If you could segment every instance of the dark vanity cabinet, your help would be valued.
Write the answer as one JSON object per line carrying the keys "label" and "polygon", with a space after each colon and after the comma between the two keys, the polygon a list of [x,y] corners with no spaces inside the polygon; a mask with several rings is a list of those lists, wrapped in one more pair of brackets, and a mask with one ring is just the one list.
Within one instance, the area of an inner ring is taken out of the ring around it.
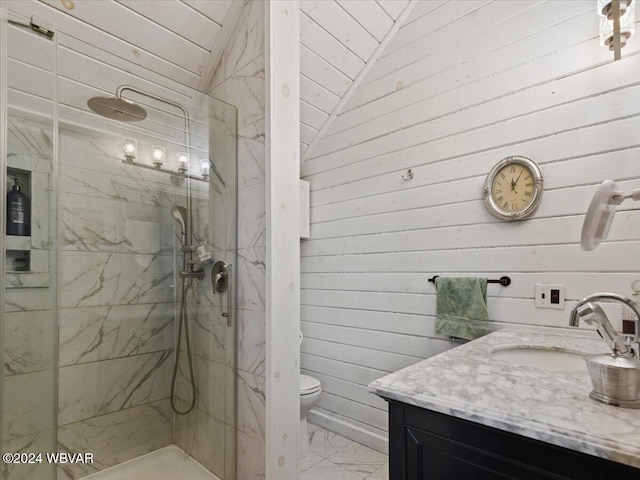
{"label": "dark vanity cabinet", "polygon": [[595,480],[616,478],[640,480],[640,469],[635,468],[597,457],[439,413],[391,400],[389,400],[390,480],[485,480],[508,479],[516,480],[555,479]]}

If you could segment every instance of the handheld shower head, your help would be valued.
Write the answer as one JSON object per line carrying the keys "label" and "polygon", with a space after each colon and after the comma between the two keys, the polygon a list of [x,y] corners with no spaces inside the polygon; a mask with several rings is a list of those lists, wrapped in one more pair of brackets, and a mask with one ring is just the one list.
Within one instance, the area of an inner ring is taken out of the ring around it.
{"label": "handheld shower head", "polygon": [[185,207],[178,206],[174,206],[171,210],[171,215],[174,220],[179,224],[182,230],[182,234],[186,237],[188,232],[188,213]]}

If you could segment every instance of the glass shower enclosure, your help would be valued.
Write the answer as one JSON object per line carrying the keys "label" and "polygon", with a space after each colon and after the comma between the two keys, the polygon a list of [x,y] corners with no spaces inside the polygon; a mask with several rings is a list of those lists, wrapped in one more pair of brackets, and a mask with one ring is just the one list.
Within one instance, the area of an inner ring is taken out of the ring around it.
{"label": "glass shower enclosure", "polygon": [[[235,479],[236,391],[236,330],[234,322],[236,245],[236,109],[229,105],[57,31],[52,38],[32,31],[27,20],[2,9],[0,48],[0,134],[3,213],[0,351],[4,363],[0,379],[0,441],[3,452],[15,453],[18,460],[0,463],[0,477],[4,480],[77,479],[172,444],[177,445],[221,480]],[[92,463],[19,462],[21,453],[92,453]],[[19,212],[14,185],[18,185],[28,208]],[[24,222],[19,235],[13,222]]]}

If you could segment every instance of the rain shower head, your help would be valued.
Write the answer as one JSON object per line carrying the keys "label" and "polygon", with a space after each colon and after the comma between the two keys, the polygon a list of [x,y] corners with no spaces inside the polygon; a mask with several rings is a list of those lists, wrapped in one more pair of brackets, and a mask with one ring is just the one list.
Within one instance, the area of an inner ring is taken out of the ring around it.
{"label": "rain shower head", "polygon": [[97,114],[107,118],[125,122],[134,122],[143,120],[147,117],[147,113],[145,109],[139,105],[135,103],[117,96],[115,97],[99,97],[91,97],[87,102],[88,107]]}
{"label": "rain shower head", "polygon": [[178,206],[174,206],[171,210],[171,215],[174,220],[179,224],[182,230],[183,235],[187,235],[187,225],[188,213],[185,207]]}

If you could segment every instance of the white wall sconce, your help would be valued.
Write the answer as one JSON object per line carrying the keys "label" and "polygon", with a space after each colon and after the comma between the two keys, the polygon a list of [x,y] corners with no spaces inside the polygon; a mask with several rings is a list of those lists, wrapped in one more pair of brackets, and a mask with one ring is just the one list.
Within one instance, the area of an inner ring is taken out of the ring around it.
{"label": "white wall sconce", "polygon": [[166,151],[164,147],[158,146],[152,146],[152,158],[154,167],[159,169],[164,165],[166,156]]}
{"label": "white wall sconce", "polygon": [[621,204],[624,200],[631,199],[635,201],[640,201],[640,188],[635,189],[628,194],[619,189],[615,181],[611,180],[605,180],[597,189],[591,201],[584,219],[581,236],[581,246],[583,250],[588,251],[594,250],[602,241],[607,239],[612,222],[614,218],[617,206]]}
{"label": "white wall sconce", "polygon": [[598,0],[598,13],[600,16],[600,44],[609,48],[609,50],[614,52],[614,60],[619,60],[621,57],[621,50],[625,45],[628,40],[635,32],[635,8],[636,0]]}
{"label": "white wall sconce", "polygon": [[187,153],[181,152],[177,154],[178,164],[178,170],[181,174],[185,174],[188,171],[189,167],[189,158]]}
{"label": "white wall sconce", "polygon": [[210,174],[210,163],[209,159],[203,159],[201,162],[201,177],[206,180],[209,178]]}
{"label": "white wall sconce", "polygon": [[137,153],[137,140],[130,138],[123,138],[123,144],[122,148],[123,150],[124,158],[123,163],[133,163],[136,157]]}

